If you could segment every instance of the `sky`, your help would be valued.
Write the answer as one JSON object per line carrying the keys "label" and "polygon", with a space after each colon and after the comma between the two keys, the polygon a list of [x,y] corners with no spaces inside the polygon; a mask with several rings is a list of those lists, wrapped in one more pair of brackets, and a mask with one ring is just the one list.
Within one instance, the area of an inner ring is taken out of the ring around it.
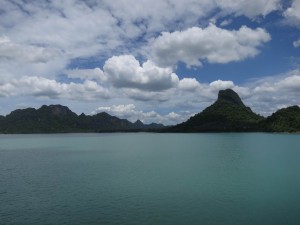
{"label": "sky", "polygon": [[219,90],[230,88],[238,93],[246,105],[250,106],[253,111],[261,115],[268,116],[280,108],[300,104],[300,0],[127,0],[0,0],[0,115],[6,115],[18,108],[38,108],[45,104],[61,104],[67,106],[76,113],[94,114],[104,111],[108,113],[133,122],[139,119],[145,123],[162,123],[166,125],[176,124],[184,121],[196,113],[200,112],[215,101]]}

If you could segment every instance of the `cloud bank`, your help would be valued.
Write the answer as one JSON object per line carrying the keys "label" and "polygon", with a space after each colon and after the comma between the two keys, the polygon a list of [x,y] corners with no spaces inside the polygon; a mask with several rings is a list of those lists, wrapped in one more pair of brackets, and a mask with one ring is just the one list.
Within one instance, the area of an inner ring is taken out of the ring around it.
{"label": "cloud bank", "polygon": [[258,48],[264,43],[269,41],[271,38],[269,34],[264,30],[260,28],[254,30],[247,27],[243,26],[238,30],[234,30],[232,31],[216,27],[214,24],[210,24],[209,26],[203,29],[198,27],[193,27],[183,31],[176,31],[171,33],[167,32],[163,32],[161,36],[154,40],[152,47],[153,49],[153,59],[158,65],[167,66],[171,66],[176,64],[179,62],[183,62],[190,66],[201,66],[204,61],[211,63],[227,63],[235,61],[239,61],[256,56],[259,52]]}
{"label": "cloud bank", "polygon": [[[105,103],[94,110],[93,113],[105,111],[114,115],[134,121],[138,119],[148,123],[155,122],[160,122],[166,124],[175,124],[184,121],[190,116],[202,110],[216,100],[218,91],[227,88],[232,88],[240,95],[247,105],[251,107],[254,111],[263,115],[268,115],[278,109],[284,107],[291,105],[299,104],[298,97],[300,93],[300,71],[296,70],[288,73],[276,76],[258,79],[243,85],[237,85],[232,81],[217,80],[210,83],[201,83],[194,78],[188,78],[178,79],[174,86],[164,89],[149,91],[149,87],[141,89],[140,85],[131,87],[126,86],[122,87],[117,87],[108,79],[101,84],[91,80],[87,79],[80,83],[62,83],[49,79],[41,77],[24,76],[19,79],[12,79],[0,83],[0,97],[28,96],[37,98],[63,100],[68,99],[73,101],[97,102],[100,100]],[[143,110],[143,103],[150,101],[149,105],[150,110]],[[113,104],[117,99],[122,99],[123,104]],[[156,108],[155,112],[152,108]],[[111,106],[106,103],[112,104]]]}
{"label": "cloud bank", "polygon": [[[132,120],[140,119],[146,122],[162,122],[166,124],[175,124],[202,110],[216,99],[219,89],[232,88],[238,92],[248,105],[257,112],[265,115],[284,105],[298,104],[300,70],[295,70],[271,77],[257,79],[253,81],[236,83],[232,80],[217,79],[204,82],[199,82],[202,78],[201,68],[210,65],[224,65],[257,57],[272,44],[272,36],[267,25],[261,26],[260,22],[273,13],[280,14],[284,23],[299,30],[300,0],[294,0],[287,4],[280,0],[221,0],[152,0],[128,0],[108,1],[82,0],[52,1],[42,0],[40,1],[0,1],[0,102],[7,107],[0,107],[2,115],[7,113],[18,105],[31,106],[32,102],[42,99],[43,103],[54,102],[74,105],[81,112],[89,113],[105,110],[115,115]],[[197,68],[198,75],[180,74],[176,68],[182,63],[191,68]],[[241,21],[246,20],[251,22],[245,25],[232,26],[236,20]],[[300,46],[299,37],[295,36],[294,42],[289,43],[296,48]],[[90,107],[85,109],[82,105]]]}

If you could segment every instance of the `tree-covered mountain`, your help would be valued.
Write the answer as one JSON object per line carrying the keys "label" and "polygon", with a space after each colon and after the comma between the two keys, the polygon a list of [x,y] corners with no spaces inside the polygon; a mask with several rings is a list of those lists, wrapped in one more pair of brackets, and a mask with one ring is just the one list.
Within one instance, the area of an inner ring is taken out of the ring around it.
{"label": "tree-covered mountain", "polygon": [[245,106],[237,93],[230,89],[229,89],[219,91],[219,92],[217,101],[207,108],[189,119],[187,121],[172,127],[166,129],[166,131],[173,132],[255,132],[259,131],[268,132],[300,132],[300,109],[298,106],[294,106],[284,109],[279,110],[270,116],[265,118],[253,112],[249,107]]}
{"label": "tree-covered mountain", "polygon": [[265,131],[274,132],[300,132],[300,107],[298,106],[289,106],[291,107],[284,108],[279,110],[268,117],[263,121],[262,126],[262,128],[263,126]]}
{"label": "tree-covered mountain", "polygon": [[125,119],[120,119],[103,112],[92,116],[83,114],[78,115],[71,111],[68,107],[60,105],[51,105],[47,106],[45,105],[38,109],[31,108],[15,110],[6,116],[0,116],[0,133],[51,133],[74,132],[104,132],[127,131],[144,131],[148,130],[159,129],[164,126],[161,124],[152,124],[146,125],[139,121],[139,123],[132,123]]}
{"label": "tree-covered mountain", "polygon": [[263,120],[263,117],[256,114],[248,107],[246,107],[237,94],[233,90],[227,89],[219,92],[217,101],[215,103],[208,107],[200,113],[197,114],[185,122],[177,125],[169,129],[173,131],[188,132],[223,132],[246,131],[254,131],[258,129],[258,125],[261,120]]}
{"label": "tree-covered mountain", "polygon": [[53,133],[76,132],[110,132],[123,131],[127,132],[142,131],[182,132],[255,132],[259,131],[266,132],[300,132],[300,110],[299,106],[293,106],[279,110],[270,116],[265,118],[253,112],[249,107],[245,106],[237,93],[230,89],[219,91],[218,98],[213,104],[181,124],[165,128],[162,124],[157,124],[153,123],[148,125],[144,124],[139,120],[133,123],[125,119],[121,119],[103,112],[93,115],[77,114],[71,111],[68,107],[60,105],[45,105],[38,109],[31,108],[23,109],[18,109],[5,116],[0,116],[0,133]]}

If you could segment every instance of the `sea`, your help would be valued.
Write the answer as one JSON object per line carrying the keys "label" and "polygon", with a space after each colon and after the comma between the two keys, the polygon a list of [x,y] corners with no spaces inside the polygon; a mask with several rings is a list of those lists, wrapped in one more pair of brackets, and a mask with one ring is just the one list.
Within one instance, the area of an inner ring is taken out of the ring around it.
{"label": "sea", "polygon": [[91,225],[238,225],[300,225],[300,134],[238,133],[165,134],[149,133],[102,133],[100,134],[44,134],[0,135],[0,225],[78,225],[82,224]]}

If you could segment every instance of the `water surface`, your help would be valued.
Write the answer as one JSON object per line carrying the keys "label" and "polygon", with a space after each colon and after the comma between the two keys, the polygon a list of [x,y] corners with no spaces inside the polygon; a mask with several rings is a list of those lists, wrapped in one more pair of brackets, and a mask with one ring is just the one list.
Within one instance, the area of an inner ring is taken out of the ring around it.
{"label": "water surface", "polygon": [[125,134],[66,134],[44,135],[0,135],[0,224],[6,225],[25,224],[78,224],[171,225],[178,224],[191,225],[195,224],[214,225],[222,224],[226,225],[287,224],[300,224],[300,135],[255,133],[251,134],[169,134],[136,133]]}

